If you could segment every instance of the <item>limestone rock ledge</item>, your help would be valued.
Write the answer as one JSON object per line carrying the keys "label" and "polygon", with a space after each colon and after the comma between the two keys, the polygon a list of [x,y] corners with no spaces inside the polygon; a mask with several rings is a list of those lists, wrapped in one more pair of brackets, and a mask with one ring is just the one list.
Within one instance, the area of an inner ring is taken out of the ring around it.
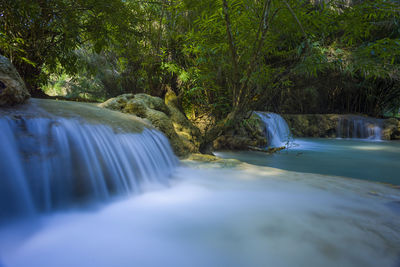
{"label": "limestone rock ledge", "polygon": [[30,96],[22,79],[15,68],[12,64],[9,59],[5,57],[0,55],[0,106],[9,106],[17,104],[21,104],[25,102]]}
{"label": "limestone rock ledge", "polygon": [[145,94],[125,94],[108,100],[100,105],[100,107],[106,108],[130,114],[133,114],[149,121],[156,128],[165,134],[169,140],[172,147],[177,156],[184,157],[191,153],[198,153],[201,137],[201,133],[186,117],[179,109],[177,97],[173,92],[169,92],[166,96],[165,101],[159,97],[155,97]]}
{"label": "limestone rock ledge", "polygon": [[260,119],[257,115],[253,113],[250,118],[243,121],[232,129],[223,135],[219,137],[213,142],[213,146],[215,150],[221,150],[225,149],[230,150],[252,150],[252,147],[263,148],[267,147],[267,139],[264,126]]}
{"label": "limestone rock ledge", "polygon": [[[297,137],[321,137],[336,138],[338,125],[340,118],[344,118],[347,116],[354,116],[352,115],[330,114],[282,114],[283,118],[286,120],[293,135]],[[383,119],[382,128],[382,139],[387,140],[400,140],[400,120],[395,118],[388,119]],[[375,118],[364,117],[372,120]]]}
{"label": "limestone rock ledge", "polygon": [[382,133],[383,139],[388,140],[400,140],[400,119],[392,118],[384,120]]}

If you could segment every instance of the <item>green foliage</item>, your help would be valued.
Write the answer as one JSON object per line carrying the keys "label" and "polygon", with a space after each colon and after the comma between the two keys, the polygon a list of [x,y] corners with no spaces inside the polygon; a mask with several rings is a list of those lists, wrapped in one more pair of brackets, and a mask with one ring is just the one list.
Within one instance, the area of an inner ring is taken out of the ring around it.
{"label": "green foliage", "polygon": [[[235,108],[243,112],[249,109],[258,109],[282,112],[357,112],[379,115],[399,107],[400,19],[400,6],[396,1],[380,0],[349,1],[349,6],[338,0],[324,1],[292,0],[217,0],[171,0],[149,1],[121,0],[47,0],[43,1],[3,0],[0,6],[0,52],[12,60],[31,89],[43,86],[46,92],[101,100],[128,92],[143,92],[162,97],[169,88],[177,94],[186,112],[195,116],[207,113],[215,117],[217,121],[225,118]],[[268,11],[263,21],[264,10]],[[267,30],[262,34],[265,25]]]}
{"label": "green foliage", "polygon": [[[266,31],[266,36],[259,53],[255,52],[260,41],[264,1],[247,1],[234,0],[227,2],[230,23],[229,27],[231,32],[236,56],[235,62],[232,61],[232,50],[227,35],[227,25],[221,1],[182,1],[181,8],[189,11],[193,18],[193,22],[187,33],[184,49],[193,70],[188,70],[192,82],[191,87],[187,88],[185,95],[187,102],[195,103],[194,107],[198,113],[206,111],[217,117],[221,118],[228,114],[237,103],[239,87],[244,87],[243,98],[249,99],[248,107],[261,103],[267,94],[281,85],[288,82],[285,78],[276,81],[276,77],[285,71],[284,64],[279,64],[279,61],[291,60],[296,57],[295,50],[298,46],[292,45],[302,39],[303,35],[299,31],[293,17],[280,1],[271,1],[269,8],[270,12],[267,16],[269,31]],[[253,68],[249,73],[249,67]]]}
{"label": "green foliage", "polygon": [[10,58],[28,84],[30,88],[34,88],[47,80],[46,73],[42,71],[44,65],[51,72],[56,72],[60,65],[67,73],[75,73],[79,67],[76,63],[76,55],[72,52],[86,42],[91,42],[91,47],[98,52],[121,34],[127,30],[125,26],[132,19],[126,10],[124,1],[120,0],[47,0],[43,1],[9,0],[3,0],[0,9],[0,53]]}
{"label": "green foliage", "polygon": [[[313,10],[303,17],[304,26],[309,32],[309,49],[295,69],[294,76],[297,88],[284,88],[286,99],[280,99],[280,109],[287,112],[304,112],[308,113],[323,112],[354,112],[365,113],[378,116],[397,105],[400,94],[398,83],[400,79],[399,73],[400,47],[399,15],[400,11],[400,5],[393,1],[379,0],[375,1],[362,1],[349,7],[340,6],[337,1],[332,1],[325,8]],[[308,93],[306,89],[310,83],[318,87],[317,97],[310,97],[304,98]],[[286,98],[291,98],[289,92],[294,93],[295,97],[290,101]],[[301,110],[296,110],[296,105]]]}

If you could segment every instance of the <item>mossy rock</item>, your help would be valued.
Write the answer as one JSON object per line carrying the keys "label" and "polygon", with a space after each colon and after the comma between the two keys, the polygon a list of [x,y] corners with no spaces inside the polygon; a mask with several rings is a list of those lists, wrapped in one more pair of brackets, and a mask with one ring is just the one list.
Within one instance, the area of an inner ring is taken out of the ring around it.
{"label": "mossy rock", "polygon": [[220,160],[221,159],[213,155],[204,154],[196,153],[191,153],[193,154],[189,154],[189,156],[185,159],[190,160],[191,160],[203,162],[212,162]]}
{"label": "mossy rock", "polygon": [[135,95],[135,99],[142,101],[148,108],[153,109],[164,113],[167,115],[171,115],[169,114],[169,110],[168,108],[164,102],[164,100],[158,97],[151,96],[146,94],[141,93]]}
{"label": "mossy rock", "polygon": [[260,119],[256,114],[252,114],[249,118],[243,121],[239,124],[235,125],[236,126],[225,133],[225,134],[217,138],[213,143],[214,149],[219,150],[225,149],[234,150],[247,150],[251,147],[267,147],[267,139],[263,124]]}
{"label": "mossy rock", "polygon": [[144,102],[140,100],[135,98],[136,99],[131,99],[126,102],[125,105],[122,110],[124,111],[122,112],[134,114],[142,118],[146,118],[147,107]]}
{"label": "mossy rock", "polygon": [[181,138],[183,140],[187,143],[191,143],[191,147],[190,151],[193,152],[198,151],[201,142],[202,136],[200,130],[192,124],[181,110],[178,98],[173,91],[169,90],[165,97],[165,103],[169,110],[169,116],[171,119],[176,132]]}
{"label": "mossy rock", "polygon": [[217,157],[213,155],[208,155],[196,153],[191,153],[193,154],[189,154],[187,158],[185,158],[184,162],[191,164],[189,163],[193,161],[197,163],[196,164],[195,167],[199,167],[199,163],[209,164],[213,164],[214,167],[231,168],[239,167],[242,163],[242,162],[236,159],[224,159]]}
{"label": "mossy rock", "polygon": [[132,94],[124,94],[117,97],[109,99],[103,103],[102,103],[98,106],[105,108],[106,108],[118,111],[122,111],[125,107],[128,101],[134,97],[134,95]]}
{"label": "mossy rock", "polygon": [[198,152],[201,138],[200,131],[190,123],[184,114],[174,105],[168,105],[160,98],[151,96],[144,94],[126,94],[108,100],[99,106],[135,115],[149,121],[154,127],[164,133],[169,140],[172,147],[177,156],[183,157],[188,155],[188,153]]}
{"label": "mossy rock", "polygon": [[382,135],[383,139],[388,140],[400,140],[400,120],[395,118],[390,118],[385,120],[384,119]]}

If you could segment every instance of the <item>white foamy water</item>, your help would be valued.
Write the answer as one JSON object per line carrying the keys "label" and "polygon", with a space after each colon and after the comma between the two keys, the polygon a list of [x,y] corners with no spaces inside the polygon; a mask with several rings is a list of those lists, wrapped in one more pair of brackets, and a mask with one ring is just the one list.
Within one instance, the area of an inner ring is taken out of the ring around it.
{"label": "white foamy water", "polygon": [[110,126],[90,124],[77,119],[51,118],[24,118],[2,117],[0,121],[0,169],[1,173],[0,184],[0,222],[16,217],[28,217],[43,212],[48,212],[82,202],[96,202],[110,200],[113,196],[128,195],[135,192],[141,191],[141,184],[148,182],[155,182],[167,184],[169,175],[179,162],[173,153],[168,141],[159,131],[144,128],[142,132],[136,133],[115,132]]}
{"label": "white foamy water", "polygon": [[338,138],[354,138],[374,140],[377,141],[382,140],[382,127],[383,121],[380,119],[371,118],[353,115],[345,115],[340,117],[338,123],[336,133]]}
{"label": "white foamy water", "polygon": [[276,169],[246,165],[238,169],[227,169],[205,165],[207,169],[195,169],[183,166],[176,170],[171,187],[151,191],[122,201],[111,203],[98,210],[72,211],[50,215],[37,220],[5,227],[0,230],[0,267],[43,267],[50,266],[65,267],[94,266],[98,267],[151,266],[233,266],[254,267],[273,266],[398,266],[400,262],[400,192],[384,185],[348,179],[283,171]]}
{"label": "white foamy water", "polygon": [[279,114],[273,113],[259,112],[255,112],[260,118],[264,124],[266,130],[268,143],[269,147],[280,147],[285,146],[289,143],[291,135],[290,130],[286,122]]}

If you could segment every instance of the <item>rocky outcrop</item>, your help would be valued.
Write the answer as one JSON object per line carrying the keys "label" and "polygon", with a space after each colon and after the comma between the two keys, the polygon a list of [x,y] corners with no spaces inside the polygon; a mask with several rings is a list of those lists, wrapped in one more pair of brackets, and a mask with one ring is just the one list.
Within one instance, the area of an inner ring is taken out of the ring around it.
{"label": "rocky outcrop", "polygon": [[400,140],[400,120],[395,118],[392,118],[384,120],[383,127],[382,135],[383,139],[388,140]]}
{"label": "rocky outcrop", "polygon": [[225,149],[232,150],[247,150],[253,147],[267,147],[267,140],[263,124],[258,116],[253,113],[250,118],[245,120],[241,123],[237,125],[232,129],[228,132],[221,136],[216,139],[213,144],[214,149],[219,150]]}
{"label": "rocky outcrop", "polygon": [[352,115],[328,114],[285,114],[281,116],[286,120],[293,135],[297,137],[327,137],[334,138],[338,137],[338,126],[341,120],[345,120],[351,117],[355,117],[363,119],[367,121],[371,121],[371,125],[375,121],[379,121],[380,125],[382,128],[382,139],[387,140],[400,140],[400,123],[399,119],[393,118],[383,120],[367,117]]}
{"label": "rocky outcrop", "polygon": [[29,92],[28,92],[22,79],[15,68],[12,64],[7,58],[0,55],[0,106],[6,106],[24,103],[30,96]]}
{"label": "rocky outcrop", "polygon": [[165,134],[169,140],[174,151],[180,157],[188,155],[190,153],[194,153],[198,152],[201,136],[200,131],[194,126],[190,122],[179,109],[178,103],[176,96],[173,92],[168,92],[165,103],[161,98],[155,97],[145,94],[125,94],[108,100],[100,105],[102,107],[127,113],[136,115],[147,120],[156,128]]}
{"label": "rocky outcrop", "polygon": [[191,153],[198,151],[201,141],[202,136],[200,130],[189,121],[182,110],[181,112],[181,106],[175,93],[170,90],[165,96],[165,104],[169,111],[169,116],[173,124],[175,130],[178,135],[187,147],[189,147]]}
{"label": "rocky outcrop", "polygon": [[297,137],[336,137],[336,131],[339,119],[339,115],[335,114],[298,114],[300,115],[283,114],[282,117],[286,120],[293,135]]}

